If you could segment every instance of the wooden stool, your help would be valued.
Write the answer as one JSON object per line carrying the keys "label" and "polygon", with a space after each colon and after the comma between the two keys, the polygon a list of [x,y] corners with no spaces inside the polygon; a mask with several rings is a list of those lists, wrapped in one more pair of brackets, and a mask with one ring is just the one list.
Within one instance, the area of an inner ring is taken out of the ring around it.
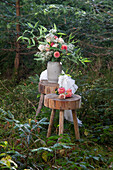
{"label": "wooden stool", "polygon": [[51,132],[53,123],[54,115],[55,115],[55,111],[56,109],[60,110],[59,115],[59,135],[63,134],[64,114],[64,110],[72,110],[73,119],[75,132],[76,139],[80,139],[78,124],[76,111],[75,110],[79,108],[80,108],[81,100],[81,96],[77,95],[73,95],[71,98],[61,99],[58,98],[58,95],[54,94],[47,94],[46,96],[45,94],[44,102],[44,106],[45,106],[52,109],[51,115],[50,118],[50,123],[48,128],[47,137],[50,137],[51,136]]}
{"label": "wooden stool", "polygon": [[48,83],[48,81],[47,80],[43,80],[39,82],[38,89],[41,94],[38,107],[36,112],[36,116],[39,114],[42,107],[42,106],[44,99],[44,95],[46,94],[55,93],[55,89],[59,87],[60,86],[56,83]]}

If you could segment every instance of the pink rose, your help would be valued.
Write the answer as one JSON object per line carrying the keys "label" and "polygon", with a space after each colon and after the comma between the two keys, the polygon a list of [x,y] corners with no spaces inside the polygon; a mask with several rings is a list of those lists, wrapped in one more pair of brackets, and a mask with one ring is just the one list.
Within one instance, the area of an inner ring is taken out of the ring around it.
{"label": "pink rose", "polygon": [[66,50],[67,52],[67,45],[62,45],[61,50]]}
{"label": "pink rose", "polygon": [[69,89],[66,91],[67,93],[72,92],[72,91],[73,90]]}
{"label": "pink rose", "polygon": [[66,97],[67,98],[72,96],[72,92],[70,92],[65,95]]}
{"label": "pink rose", "polygon": [[61,99],[65,99],[65,94],[60,94],[58,98]]}
{"label": "pink rose", "polygon": [[55,43],[51,42],[51,46],[55,45],[53,44]]}
{"label": "pink rose", "polygon": [[58,39],[58,37],[56,36],[53,37],[56,39]]}
{"label": "pink rose", "polygon": [[59,58],[60,54],[57,50],[55,53],[54,51],[54,56],[55,58]]}
{"label": "pink rose", "polygon": [[58,88],[58,93],[61,94],[65,92],[65,88],[61,87],[62,88]]}

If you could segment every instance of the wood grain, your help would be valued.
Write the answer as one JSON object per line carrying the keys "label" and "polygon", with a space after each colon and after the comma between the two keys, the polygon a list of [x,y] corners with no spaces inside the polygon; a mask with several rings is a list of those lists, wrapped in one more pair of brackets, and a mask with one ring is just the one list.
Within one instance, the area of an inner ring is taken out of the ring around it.
{"label": "wood grain", "polygon": [[44,105],[47,107],[48,107],[52,109],[65,110],[72,110],[80,108],[81,98],[81,96],[77,95],[72,95],[72,96],[71,98],[61,99],[58,98],[58,95],[54,94],[49,94],[45,95],[44,101]]}
{"label": "wood grain", "polygon": [[48,83],[48,81],[47,80],[43,80],[39,82],[39,84],[38,89],[40,93],[47,94],[55,93],[55,89],[56,89],[60,86],[56,83]]}

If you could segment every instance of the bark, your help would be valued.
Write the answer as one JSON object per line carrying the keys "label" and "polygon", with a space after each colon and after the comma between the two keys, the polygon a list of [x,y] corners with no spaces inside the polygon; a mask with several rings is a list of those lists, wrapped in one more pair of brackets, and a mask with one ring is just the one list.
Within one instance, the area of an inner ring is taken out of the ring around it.
{"label": "bark", "polygon": [[[16,43],[16,54],[15,58],[14,65],[16,72],[17,73],[19,67],[20,55],[20,44],[18,40]],[[20,26],[18,18],[20,15],[20,0],[16,0],[16,12],[17,22],[16,26],[17,36],[18,39],[20,31]]]}

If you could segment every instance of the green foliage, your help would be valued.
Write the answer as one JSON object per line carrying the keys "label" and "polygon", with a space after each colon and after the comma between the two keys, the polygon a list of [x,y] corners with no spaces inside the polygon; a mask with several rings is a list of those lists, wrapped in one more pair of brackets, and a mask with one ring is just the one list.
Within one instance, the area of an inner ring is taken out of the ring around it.
{"label": "green foliage", "polygon": [[0,168],[4,169],[8,168],[6,169],[15,170],[18,168],[18,165],[14,162],[9,154],[11,153],[15,154],[13,153],[17,153],[14,151],[7,151],[8,147],[8,142],[6,141],[1,141],[0,144],[0,149],[1,147],[0,152]]}
{"label": "green foliage", "polygon": [[[64,63],[63,69],[66,73],[71,75],[75,82],[79,86],[77,93],[82,96],[82,105],[81,109],[77,110],[77,116],[83,122],[83,126],[79,128],[81,138],[79,141],[75,140],[74,127],[70,122],[64,121],[64,135],[62,136],[61,143],[58,143],[59,136],[57,135],[59,122],[58,113],[56,111],[52,132],[52,136],[48,139],[46,138],[47,130],[50,114],[50,109],[43,107],[37,118],[37,122],[34,119],[38,105],[40,95],[38,91],[39,74],[46,68],[45,65],[37,65],[33,63],[34,58],[33,56],[37,49],[33,47],[30,49],[26,49],[28,40],[24,40],[25,47],[22,42],[21,51],[21,66],[20,71],[22,75],[19,80],[19,83],[12,80],[5,79],[0,81],[0,104],[2,109],[0,113],[0,160],[3,158],[8,161],[3,165],[3,161],[0,162],[0,166],[6,168],[7,164],[11,168],[17,164],[19,169],[71,169],[113,169],[113,157],[112,159],[113,151],[112,143],[113,139],[113,127],[112,123],[113,117],[113,102],[112,91],[113,87],[112,56],[113,52],[112,48],[113,42],[112,38],[113,34],[112,28],[113,22],[112,15],[113,17],[113,4],[112,0],[107,1],[91,0],[84,1],[84,0],[75,1],[71,0],[67,1],[49,0],[50,1],[21,0],[21,15],[18,19],[21,26],[20,37],[25,30],[30,31],[25,33],[26,36],[31,37],[31,34],[37,36],[39,25],[42,25],[50,29],[54,22],[57,26],[59,31],[67,34],[66,41],[69,36],[71,37],[81,49],[81,55],[86,58],[88,58],[93,61],[87,64],[87,68],[81,64],[79,65],[74,64],[70,61],[69,63]],[[1,21],[0,26],[0,46],[1,50],[0,61],[0,71],[2,75],[6,71],[9,78],[12,71],[15,52],[4,50],[12,48],[11,49],[15,50],[16,21],[16,14],[15,5],[15,1],[13,0],[8,4],[10,2],[2,0],[0,4],[1,15],[0,16]],[[36,74],[25,80],[24,72],[29,77],[31,70]],[[32,37],[31,41],[34,45],[34,40]],[[23,54],[28,52],[29,56]],[[6,147],[5,143],[8,143]]]}
{"label": "green foliage", "polygon": [[[92,169],[107,168],[111,166],[112,158],[112,134],[113,130],[112,121],[112,97],[111,93],[112,85],[110,82],[112,81],[111,75],[110,77],[111,72],[105,74],[99,78],[96,70],[93,75],[89,72],[88,74],[86,71],[84,76],[83,73],[77,74],[77,70],[72,74],[72,78],[76,79],[77,85],[79,86],[79,90],[80,91],[76,92],[82,96],[82,105],[81,109],[77,111],[79,117],[82,121],[84,126],[80,127],[80,132],[81,140],[77,141],[75,140],[73,124],[71,124],[65,120],[64,125],[64,134],[60,140],[60,143],[58,143],[59,136],[57,135],[58,129],[58,112],[56,112],[54,121],[54,125],[52,131],[53,136],[46,138],[47,128],[50,115],[50,110],[44,107],[42,109],[37,118],[37,121],[34,120],[35,114],[34,108],[36,108],[37,104],[36,97],[40,95],[36,91],[38,83],[38,76],[32,76],[27,80],[20,83],[20,85],[12,87],[11,81],[7,87],[7,81],[2,81],[2,85],[1,89],[2,95],[2,100],[1,107],[7,111],[1,110],[1,115],[0,119],[1,125],[0,135],[7,141],[10,147],[8,151],[14,150],[19,153],[12,155],[12,160],[17,163],[20,169],[29,168],[36,168],[34,167],[45,169],[59,168],[62,169],[70,169],[70,167],[73,169]],[[14,109],[13,111],[11,103],[12,101],[12,97],[15,101],[13,104]],[[25,103],[26,98],[32,102]],[[18,95],[18,101],[15,100]]]}
{"label": "green foliage", "polygon": [[[90,59],[94,61],[93,64],[97,64],[98,58],[100,59],[101,69],[102,69],[112,64],[111,58],[113,53],[112,46],[113,43],[112,38],[113,33],[112,32],[112,27],[113,23],[112,16],[113,16],[112,11],[112,4],[113,4],[112,0],[106,1],[108,0],[102,1],[97,0],[95,1],[90,0],[84,1],[85,0],[75,1],[72,0],[68,1],[51,1],[53,0],[47,1],[36,1],[34,0],[29,2],[29,1],[22,0],[20,3],[21,7],[21,15],[18,19],[21,26],[21,30],[20,35],[21,36],[25,29],[30,31],[30,33],[33,29],[36,36],[37,32],[37,26],[42,25],[50,29],[55,22],[59,30],[59,32],[63,32],[69,35],[71,34],[75,42],[78,40],[77,44],[82,50],[82,56]],[[14,47],[15,39],[13,38],[16,34],[16,18],[15,1],[11,1],[9,5],[6,1],[1,1],[1,20],[2,22],[0,26],[1,33],[0,36],[1,36],[0,47],[3,49],[0,58],[2,62],[0,66],[2,74],[6,70],[10,71],[13,66],[13,64],[15,53],[15,45]],[[25,67],[29,71],[34,68],[34,64],[36,66],[33,61],[33,56],[36,52],[37,48],[33,48],[28,50],[25,45],[21,44],[21,66],[23,65],[25,66],[20,69],[25,71]],[[14,56],[12,56],[12,51],[6,52],[8,51],[4,49],[9,49],[14,50]],[[29,55],[30,63],[28,61],[28,54]],[[33,37],[31,40],[34,45]],[[69,63],[71,67],[71,60]],[[24,56],[25,53],[25,58]]]}

